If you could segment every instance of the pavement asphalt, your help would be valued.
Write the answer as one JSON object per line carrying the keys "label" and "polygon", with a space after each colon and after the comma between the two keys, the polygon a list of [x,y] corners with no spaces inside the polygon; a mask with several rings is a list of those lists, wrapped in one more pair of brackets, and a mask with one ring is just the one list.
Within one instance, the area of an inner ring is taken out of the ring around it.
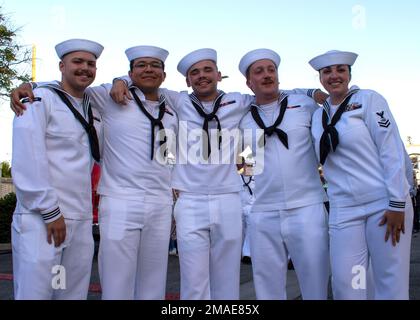
{"label": "pavement asphalt", "polygon": [[[10,244],[0,244],[0,300],[13,300],[13,292],[12,257]],[[410,300],[420,300],[420,233],[414,233],[412,239],[412,245],[410,267]],[[167,283],[167,289],[166,300],[179,300],[179,286],[180,282],[178,257],[174,255],[169,255]],[[241,263],[240,290],[240,300],[255,300],[255,294],[252,276],[252,264]],[[91,283],[88,300],[99,300],[101,297],[97,264],[97,256],[95,253],[92,269]],[[294,271],[289,269],[287,277],[287,295],[289,300],[300,300],[301,296],[296,275]],[[331,290],[329,296],[331,297]]]}

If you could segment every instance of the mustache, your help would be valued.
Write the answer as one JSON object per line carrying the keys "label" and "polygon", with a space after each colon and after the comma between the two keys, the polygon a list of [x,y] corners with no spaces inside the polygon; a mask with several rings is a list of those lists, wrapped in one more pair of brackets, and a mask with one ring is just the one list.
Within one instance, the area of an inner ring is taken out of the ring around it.
{"label": "mustache", "polygon": [[76,71],[74,74],[77,76],[84,76],[93,77],[93,73],[88,71]]}
{"label": "mustache", "polygon": [[205,77],[199,79],[195,82],[198,83],[199,83],[203,81],[211,82],[211,80],[207,78],[203,78]]}
{"label": "mustache", "polygon": [[270,84],[275,83],[274,79],[270,79],[272,78],[268,79],[265,79],[262,83],[263,85],[268,84]]}

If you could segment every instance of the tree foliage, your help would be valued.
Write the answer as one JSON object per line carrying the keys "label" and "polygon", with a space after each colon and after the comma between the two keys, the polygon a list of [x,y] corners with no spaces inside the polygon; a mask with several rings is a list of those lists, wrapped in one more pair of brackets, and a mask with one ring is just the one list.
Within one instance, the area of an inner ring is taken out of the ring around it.
{"label": "tree foliage", "polygon": [[0,243],[11,243],[11,225],[13,217],[13,213],[15,209],[16,205],[16,197],[15,193],[10,193],[0,199]]}
{"label": "tree foliage", "polygon": [[11,167],[9,163],[10,162],[4,161],[0,163],[1,171],[1,177],[7,178],[11,178]]}
{"label": "tree foliage", "polygon": [[25,66],[28,67],[28,65],[31,60],[31,51],[26,46],[19,44],[16,38],[19,29],[15,29],[11,26],[7,15],[3,13],[3,9],[0,5],[0,98],[4,99],[8,97],[10,92],[15,86],[16,82],[29,81],[31,77],[23,70]]}

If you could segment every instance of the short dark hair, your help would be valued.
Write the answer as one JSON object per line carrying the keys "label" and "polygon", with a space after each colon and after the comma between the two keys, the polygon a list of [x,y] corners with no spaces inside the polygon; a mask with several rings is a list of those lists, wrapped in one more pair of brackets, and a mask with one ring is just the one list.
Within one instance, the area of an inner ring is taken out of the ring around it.
{"label": "short dark hair", "polygon": [[[351,66],[349,65],[347,65],[349,69],[349,74],[351,77]],[[318,70],[319,72],[320,75],[321,70],[325,68],[327,67],[325,67],[323,68],[322,68]]]}
{"label": "short dark hair", "polygon": [[[134,67],[134,61],[138,59],[137,58],[135,59],[134,59],[130,61],[130,66],[129,64],[130,68],[131,73],[132,72]],[[163,61],[159,60],[162,64],[162,68],[164,72],[165,69],[165,65]]]}
{"label": "short dark hair", "polygon": [[250,74],[250,66],[249,66],[246,71],[246,79],[249,80]]}

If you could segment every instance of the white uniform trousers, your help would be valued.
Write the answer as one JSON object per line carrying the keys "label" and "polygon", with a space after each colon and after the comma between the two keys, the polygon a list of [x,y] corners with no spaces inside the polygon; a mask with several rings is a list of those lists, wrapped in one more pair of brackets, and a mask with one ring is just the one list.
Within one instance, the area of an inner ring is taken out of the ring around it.
{"label": "white uniform trousers", "polygon": [[181,192],[175,206],[174,214],[177,227],[177,239],[180,262],[181,281],[180,298],[184,300],[201,300],[205,299],[222,300],[239,300],[241,250],[242,244],[242,207],[239,193],[234,193],[211,195]]}
{"label": "white uniform trousers", "polygon": [[49,300],[53,299],[62,300],[87,300],[94,250],[94,243],[92,233],[92,220],[73,220],[65,219],[66,229],[66,239],[57,249],[53,244],[47,244],[47,228],[40,214],[14,214],[12,224],[12,242],[14,289],[14,297],[18,300]]}
{"label": "white uniform trousers", "polygon": [[168,256],[168,250],[171,222],[172,205],[164,203],[162,204],[146,203],[142,200],[128,200],[118,199],[106,196],[101,196],[99,211],[100,241],[98,260],[98,265],[102,291],[102,299],[107,300],[111,299],[118,300],[161,300],[165,299]]}
{"label": "white uniform trousers", "polygon": [[287,300],[286,287],[288,260],[288,253],[293,262],[303,299],[327,299],[329,274],[328,234],[327,215],[323,202],[318,204],[293,209],[263,212],[251,212],[250,220],[251,240],[251,250],[253,274],[253,278],[257,299],[274,300]]}
{"label": "white uniform trousers", "polygon": [[[413,209],[410,201],[406,201],[405,224],[405,234],[401,234],[400,242],[393,248],[391,239],[385,242],[386,225],[380,227],[379,224],[389,203],[387,198],[353,207],[331,207],[329,224],[330,228],[330,249],[332,273],[332,283],[334,299],[351,299],[364,300],[368,298],[368,290],[366,289],[369,284],[374,286],[373,299],[409,299],[409,278],[411,233],[413,214]],[[366,275],[369,271],[367,267],[372,269],[373,281],[366,281]],[[369,267],[369,258],[371,263]]]}
{"label": "white uniform trousers", "polygon": [[244,256],[251,257],[250,248],[250,234],[249,221],[250,217],[251,205],[247,205],[243,206],[243,233],[242,252],[242,256]]}

